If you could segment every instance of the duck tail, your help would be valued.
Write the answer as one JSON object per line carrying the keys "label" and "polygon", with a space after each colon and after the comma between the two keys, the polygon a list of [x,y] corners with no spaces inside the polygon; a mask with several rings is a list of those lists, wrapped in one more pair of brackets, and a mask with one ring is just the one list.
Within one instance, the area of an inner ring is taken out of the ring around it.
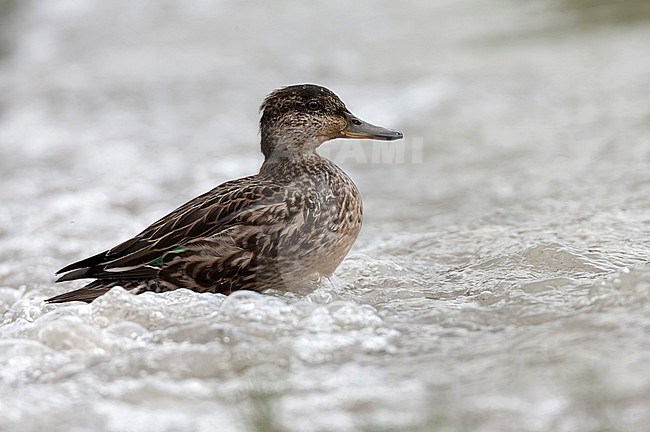
{"label": "duck tail", "polygon": [[45,300],[48,303],[61,303],[75,301],[80,301],[89,303],[109,291],[113,287],[121,284],[115,282],[107,283],[105,281],[97,280],[79,289],[52,297]]}

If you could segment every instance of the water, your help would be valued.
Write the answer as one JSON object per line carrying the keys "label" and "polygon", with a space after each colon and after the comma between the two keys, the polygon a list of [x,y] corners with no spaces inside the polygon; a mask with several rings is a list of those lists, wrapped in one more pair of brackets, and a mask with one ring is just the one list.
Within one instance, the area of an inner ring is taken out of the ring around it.
{"label": "water", "polygon": [[[0,431],[109,431],[645,431],[650,423],[650,86],[650,14],[646,2],[551,1],[541,2],[484,1],[327,3],[318,6],[287,2],[264,5],[225,1],[178,2],[171,1],[1,2],[0,72]],[[334,277],[309,294],[237,293],[229,297],[188,292],[133,296],[117,288],[92,304],[45,305],[42,299],[79,285],[54,286],[52,273],[63,265],[121,242],[181,203],[223,181],[256,172],[259,165],[256,106],[270,89],[297,82],[316,82],[334,89],[360,118],[405,132],[404,158],[373,159],[373,143],[330,142],[322,149],[352,175],[364,197],[366,217],[361,237]]]}

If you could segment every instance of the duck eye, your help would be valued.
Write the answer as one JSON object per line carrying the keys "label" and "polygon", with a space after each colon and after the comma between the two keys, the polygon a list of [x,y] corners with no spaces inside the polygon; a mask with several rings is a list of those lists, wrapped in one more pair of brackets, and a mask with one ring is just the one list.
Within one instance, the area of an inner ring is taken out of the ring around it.
{"label": "duck eye", "polygon": [[319,102],[315,100],[312,100],[307,103],[307,107],[311,110],[316,110],[320,108],[320,106]]}

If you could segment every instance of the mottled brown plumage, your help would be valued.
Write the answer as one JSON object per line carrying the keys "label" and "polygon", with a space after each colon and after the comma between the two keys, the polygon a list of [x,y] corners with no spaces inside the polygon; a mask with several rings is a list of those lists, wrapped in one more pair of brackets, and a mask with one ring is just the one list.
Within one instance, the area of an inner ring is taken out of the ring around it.
{"label": "mottled brown plumage", "polygon": [[228,293],[241,289],[260,291],[269,288],[295,290],[320,277],[332,274],[354,243],[362,224],[362,202],[357,188],[346,174],[332,162],[316,153],[316,148],[325,141],[335,138],[362,138],[392,140],[402,138],[401,133],[368,124],[353,116],[336,95],[326,88],[314,85],[295,85],[274,91],[262,102],[260,127],[262,150],[265,160],[258,174],[227,182],[192,200],[150,226],[133,238],[99,254],[64,267],[57,282],[88,278],[97,279],[83,288],[48,299],[52,303],[79,300],[89,302],[118,285],[135,293],[147,291],[160,292],[183,288],[201,292]]}

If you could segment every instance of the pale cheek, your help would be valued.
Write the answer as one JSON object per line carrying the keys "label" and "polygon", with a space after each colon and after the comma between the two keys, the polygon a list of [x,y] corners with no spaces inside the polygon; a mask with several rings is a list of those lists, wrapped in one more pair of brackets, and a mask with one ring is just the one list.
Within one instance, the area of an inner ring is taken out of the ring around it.
{"label": "pale cheek", "polygon": [[325,126],[326,130],[326,134],[330,136],[334,136],[338,135],[340,131],[344,129],[347,125],[346,121],[338,117],[329,118]]}

